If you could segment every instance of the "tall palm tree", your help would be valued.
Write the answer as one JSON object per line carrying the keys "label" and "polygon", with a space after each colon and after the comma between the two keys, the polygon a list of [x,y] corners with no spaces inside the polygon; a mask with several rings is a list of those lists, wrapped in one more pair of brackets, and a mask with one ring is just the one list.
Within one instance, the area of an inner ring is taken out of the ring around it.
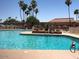
{"label": "tall palm tree", "polygon": [[65,3],[68,7],[68,11],[69,17],[70,26],[71,26],[71,22],[70,15],[70,6],[72,3],[72,1],[70,0],[66,0]]}
{"label": "tall palm tree", "polygon": [[20,18],[22,22],[22,20],[21,9],[20,7]]}
{"label": "tall palm tree", "polygon": [[77,8],[74,12],[74,14],[76,15],[76,19],[77,21],[77,17],[79,13],[79,10]]}
{"label": "tall palm tree", "polygon": [[30,4],[28,7],[27,14],[29,11],[29,15],[33,15],[31,14],[32,10],[32,6]]}
{"label": "tall palm tree", "polygon": [[[23,12],[23,19],[24,21],[25,11],[26,10],[28,5],[23,2],[25,1],[21,0],[19,1],[19,5]],[[21,9],[20,12],[21,13]],[[19,15],[21,16],[21,14]]]}
{"label": "tall palm tree", "polygon": [[37,2],[34,0],[32,0],[31,3],[32,8],[33,12],[32,16],[34,16],[34,11],[37,5]]}
{"label": "tall palm tree", "polygon": [[24,4],[24,2],[25,1],[21,0],[17,3],[19,3],[19,7],[22,8]]}
{"label": "tall palm tree", "polygon": [[8,17],[8,20],[12,19],[10,18],[12,17]]}
{"label": "tall palm tree", "polygon": [[22,7],[23,13],[23,20],[25,20],[25,11],[27,8],[27,4],[24,4],[23,9]]}
{"label": "tall palm tree", "polygon": [[30,13],[30,11],[28,9],[26,12],[25,10],[25,14],[28,16]]}
{"label": "tall palm tree", "polygon": [[24,1],[20,0],[18,3],[20,8],[20,14],[21,22],[23,20],[22,17],[21,12],[22,6],[23,8]]}
{"label": "tall palm tree", "polygon": [[37,8],[35,10],[36,17],[38,12],[39,12]]}
{"label": "tall palm tree", "polygon": [[3,19],[0,19],[0,23],[2,20]]}

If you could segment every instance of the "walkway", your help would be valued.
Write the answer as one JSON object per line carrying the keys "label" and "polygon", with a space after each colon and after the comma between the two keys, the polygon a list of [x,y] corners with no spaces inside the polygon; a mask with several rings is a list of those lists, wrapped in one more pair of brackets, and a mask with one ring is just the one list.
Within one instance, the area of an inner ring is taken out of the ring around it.
{"label": "walkway", "polygon": [[70,51],[66,50],[0,50],[0,59],[79,59],[79,51],[76,51],[76,53],[71,53]]}

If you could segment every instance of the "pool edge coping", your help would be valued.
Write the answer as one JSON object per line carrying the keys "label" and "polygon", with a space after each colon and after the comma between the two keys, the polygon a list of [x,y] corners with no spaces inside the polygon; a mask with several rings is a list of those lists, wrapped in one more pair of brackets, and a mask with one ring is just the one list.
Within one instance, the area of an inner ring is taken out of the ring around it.
{"label": "pool edge coping", "polygon": [[32,33],[32,31],[27,31],[23,32],[20,32],[20,35],[50,35],[48,36],[57,35],[63,35],[67,36],[74,37],[79,39],[79,35],[68,33],[57,34],[45,33]]}

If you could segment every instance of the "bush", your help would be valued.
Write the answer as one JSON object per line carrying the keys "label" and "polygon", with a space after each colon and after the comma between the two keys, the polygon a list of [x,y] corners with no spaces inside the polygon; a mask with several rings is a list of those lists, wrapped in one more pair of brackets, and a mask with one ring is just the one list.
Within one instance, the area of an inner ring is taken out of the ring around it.
{"label": "bush", "polygon": [[35,25],[39,25],[39,21],[36,17],[32,16],[29,16],[26,21],[27,25],[30,25],[31,27]]}

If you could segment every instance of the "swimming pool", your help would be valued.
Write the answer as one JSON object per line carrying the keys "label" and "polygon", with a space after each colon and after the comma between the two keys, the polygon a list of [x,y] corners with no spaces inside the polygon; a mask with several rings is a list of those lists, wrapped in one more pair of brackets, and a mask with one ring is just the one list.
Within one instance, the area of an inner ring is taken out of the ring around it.
{"label": "swimming pool", "polygon": [[19,30],[21,31],[15,31],[11,30],[13,31],[0,31],[0,49],[9,49],[22,50],[22,49],[26,50],[24,49],[28,50],[29,49],[36,50],[40,49],[38,50],[69,50],[72,42],[74,40],[76,44],[76,49],[79,49],[79,39],[78,38],[68,37],[70,36],[58,35],[49,36],[45,35],[47,36],[41,35],[43,36],[39,35],[38,36],[30,35],[20,35],[19,33],[23,31]]}

